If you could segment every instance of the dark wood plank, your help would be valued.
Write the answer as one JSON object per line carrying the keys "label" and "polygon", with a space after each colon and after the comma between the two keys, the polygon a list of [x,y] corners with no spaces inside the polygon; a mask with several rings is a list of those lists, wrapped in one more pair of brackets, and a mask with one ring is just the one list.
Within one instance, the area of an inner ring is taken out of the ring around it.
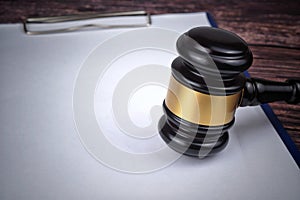
{"label": "dark wood plank", "polygon": [[[206,11],[211,12],[220,27],[232,31],[236,33],[246,40],[251,46],[255,59],[253,65],[250,70],[251,75],[257,77],[280,81],[290,78],[300,78],[300,70],[299,66],[300,62],[300,5],[299,1],[287,0],[286,1],[278,0],[263,1],[259,0],[246,1],[234,0],[222,0],[218,1],[202,0],[157,0],[153,1],[143,0],[125,0],[121,1],[101,0],[65,0],[40,1],[36,0],[0,0],[0,23],[15,23],[28,16],[53,16],[71,14],[77,14],[85,12],[108,12],[121,11],[146,10],[154,14],[185,12],[193,12]],[[300,105],[288,105],[280,102],[270,104],[272,108],[300,150]]]}

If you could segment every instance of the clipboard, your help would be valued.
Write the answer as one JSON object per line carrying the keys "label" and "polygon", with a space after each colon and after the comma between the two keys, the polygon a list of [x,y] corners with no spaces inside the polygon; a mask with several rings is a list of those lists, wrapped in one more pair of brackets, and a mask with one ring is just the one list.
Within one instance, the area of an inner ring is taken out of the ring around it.
{"label": "clipboard", "polygon": [[[0,198],[45,199],[94,199],[103,198],[116,199],[131,198],[155,199],[159,198],[170,199],[198,199],[202,197],[208,199],[299,199],[300,194],[298,189],[300,185],[299,169],[296,163],[298,156],[282,127],[267,105],[260,107],[242,108],[237,111],[236,122],[230,133],[230,139],[228,147],[218,155],[202,160],[181,156],[154,170],[141,173],[125,172],[107,165],[97,159],[97,155],[85,146],[80,139],[73,111],[73,98],[76,80],[82,69],[89,69],[97,63],[99,58],[102,64],[103,59],[110,55],[114,58],[107,66],[113,66],[105,71],[106,81],[113,81],[114,76],[110,76],[109,69],[120,69],[118,77],[122,77],[121,70],[140,65],[147,66],[147,58],[154,60],[151,56],[164,55],[159,59],[155,59],[155,71],[161,60],[164,66],[172,61],[172,51],[157,51],[161,42],[149,42],[148,37],[142,38],[147,29],[122,29],[76,32],[66,34],[27,36],[22,31],[22,24],[0,26],[1,49],[0,88],[1,92],[0,133]],[[211,15],[204,13],[152,15],[151,33],[168,33],[165,37],[166,41],[170,32],[179,34],[195,26],[216,26]],[[162,147],[158,137],[152,135],[154,147],[145,140],[139,147],[137,142],[118,144],[126,151],[141,151],[145,153]],[[103,50],[102,45],[111,46],[113,37],[122,40],[124,36],[136,38],[140,43],[125,40],[125,45],[109,50],[113,53]],[[127,47],[129,41],[138,50],[125,52],[121,55],[113,55],[115,51]],[[124,60],[131,60],[137,56],[143,59],[135,64],[125,64]],[[110,119],[108,112],[102,112],[100,119]],[[109,90],[102,91],[99,81],[98,94],[107,94]],[[97,103],[112,102],[109,100],[100,99]],[[109,140],[114,140],[113,134],[108,134]],[[112,161],[121,162],[111,156]],[[115,125],[106,127],[117,129]],[[142,44],[150,45],[145,49]],[[142,92],[137,98],[143,98]],[[105,52],[99,56],[98,52]],[[152,87],[147,91],[153,91]],[[97,99],[97,89],[95,97]]]}

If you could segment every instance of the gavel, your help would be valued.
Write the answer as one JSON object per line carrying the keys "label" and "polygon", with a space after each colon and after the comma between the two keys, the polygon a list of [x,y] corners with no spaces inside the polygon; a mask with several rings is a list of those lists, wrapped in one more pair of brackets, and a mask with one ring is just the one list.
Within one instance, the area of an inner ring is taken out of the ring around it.
{"label": "gavel", "polygon": [[291,104],[297,104],[300,100],[300,81],[295,79],[288,80],[285,82],[276,82],[254,78],[247,78],[243,73],[251,66],[253,59],[253,55],[246,42],[236,34],[222,29],[209,27],[198,27],[190,30],[179,37],[176,44],[179,57],[175,58],[171,65],[171,76],[167,95],[163,103],[164,114],[159,121],[158,126],[160,135],[165,142],[174,150],[185,155],[203,158],[217,153],[224,149],[228,143],[229,137],[228,131],[234,123],[235,119],[235,111],[240,106],[253,106],[276,101],[285,101]]}

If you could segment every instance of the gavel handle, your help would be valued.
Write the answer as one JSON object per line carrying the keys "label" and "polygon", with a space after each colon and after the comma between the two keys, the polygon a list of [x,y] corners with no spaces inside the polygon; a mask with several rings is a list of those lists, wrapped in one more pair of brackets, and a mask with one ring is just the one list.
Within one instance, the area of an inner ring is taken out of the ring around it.
{"label": "gavel handle", "polygon": [[254,78],[250,78],[246,80],[243,93],[242,101],[240,106],[250,106],[259,105],[264,103],[268,103],[276,101],[285,101],[290,104],[296,104],[300,102],[300,80],[296,80],[292,79],[285,82],[276,82],[262,79]]}

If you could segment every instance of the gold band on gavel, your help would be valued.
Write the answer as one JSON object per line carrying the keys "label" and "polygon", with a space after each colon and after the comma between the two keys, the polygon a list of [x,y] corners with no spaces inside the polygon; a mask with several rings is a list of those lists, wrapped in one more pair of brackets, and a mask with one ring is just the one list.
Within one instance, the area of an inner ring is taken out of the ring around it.
{"label": "gold band on gavel", "polygon": [[233,120],[236,108],[239,106],[239,102],[241,97],[241,92],[232,95],[224,96],[218,96],[205,94],[191,89],[185,86],[180,83],[172,76],[171,77],[167,95],[165,102],[167,107],[172,113],[181,118],[187,121],[197,124],[208,126],[217,126],[227,124]]}

